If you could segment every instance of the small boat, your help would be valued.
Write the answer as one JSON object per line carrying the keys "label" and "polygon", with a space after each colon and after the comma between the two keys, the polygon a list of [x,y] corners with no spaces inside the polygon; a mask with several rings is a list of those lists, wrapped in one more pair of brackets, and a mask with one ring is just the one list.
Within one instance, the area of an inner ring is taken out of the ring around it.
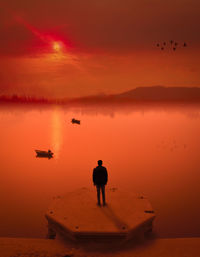
{"label": "small boat", "polygon": [[45,158],[50,158],[48,159],[53,158],[53,152],[51,152],[51,150],[46,151],[36,150],[35,149],[36,155],[37,153],[36,157]]}
{"label": "small boat", "polygon": [[79,124],[80,126],[80,120],[74,119],[74,118],[71,120],[72,124]]}

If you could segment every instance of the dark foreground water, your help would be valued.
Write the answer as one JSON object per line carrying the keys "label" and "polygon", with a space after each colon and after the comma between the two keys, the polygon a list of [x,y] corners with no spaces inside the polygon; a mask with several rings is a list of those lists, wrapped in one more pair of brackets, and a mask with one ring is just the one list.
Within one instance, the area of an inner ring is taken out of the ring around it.
{"label": "dark foreground water", "polygon": [[[102,159],[109,172],[109,186],[134,191],[146,195],[150,200],[156,212],[155,231],[159,237],[177,237],[200,236],[200,206],[199,202],[200,196],[200,106],[165,105],[155,106],[150,105],[126,106],[92,106],[72,108],[52,106],[47,108],[38,106],[5,106],[0,106],[0,179],[1,183],[0,190],[0,236],[45,237],[47,230],[44,215],[49,203],[53,197],[81,187],[92,187],[92,171],[98,159]],[[56,156],[51,160],[36,158],[35,149],[45,150],[51,149]],[[81,125],[74,125],[70,122],[73,117],[81,120]]]}

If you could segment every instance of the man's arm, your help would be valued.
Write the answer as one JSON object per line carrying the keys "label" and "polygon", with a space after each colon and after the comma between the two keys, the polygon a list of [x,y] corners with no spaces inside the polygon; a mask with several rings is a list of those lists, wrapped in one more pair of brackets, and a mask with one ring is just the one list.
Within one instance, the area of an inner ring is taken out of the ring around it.
{"label": "man's arm", "polygon": [[108,175],[106,167],[105,169],[105,180],[106,184],[105,182],[106,185],[108,180]]}

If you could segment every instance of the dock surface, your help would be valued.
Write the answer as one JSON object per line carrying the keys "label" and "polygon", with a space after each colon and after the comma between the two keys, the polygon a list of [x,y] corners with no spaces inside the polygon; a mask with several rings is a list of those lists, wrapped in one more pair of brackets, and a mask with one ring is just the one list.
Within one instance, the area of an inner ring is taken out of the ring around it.
{"label": "dock surface", "polygon": [[55,231],[57,233],[73,239],[81,239],[88,238],[95,239],[99,238],[107,240],[108,239],[128,239],[134,236],[140,236],[149,231],[152,230],[152,223],[155,215],[151,205],[148,200],[143,196],[132,193],[123,192],[115,188],[106,189],[106,206],[99,207],[97,204],[96,190],[90,190],[86,188],[83,188],[65,195],[65,196],[56,198],[51,204],[46,214],[50,229]]}

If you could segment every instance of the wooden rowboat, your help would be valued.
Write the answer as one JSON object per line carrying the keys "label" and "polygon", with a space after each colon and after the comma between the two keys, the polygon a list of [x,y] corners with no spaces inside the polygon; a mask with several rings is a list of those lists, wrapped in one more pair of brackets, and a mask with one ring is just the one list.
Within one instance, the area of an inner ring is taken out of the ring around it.
{"label": "wooden rowboat", "polygon": [[36,157],[53,158],[53,152],[51,152],[51,150],[46,151],[36,150],[35,149],[36,155],[37,153]]}
{"label": "wooden rowboat", "polygon": [[80,120],[74,119],[74,118],[70,121],[74,124],[79,124],[80,126]]}

